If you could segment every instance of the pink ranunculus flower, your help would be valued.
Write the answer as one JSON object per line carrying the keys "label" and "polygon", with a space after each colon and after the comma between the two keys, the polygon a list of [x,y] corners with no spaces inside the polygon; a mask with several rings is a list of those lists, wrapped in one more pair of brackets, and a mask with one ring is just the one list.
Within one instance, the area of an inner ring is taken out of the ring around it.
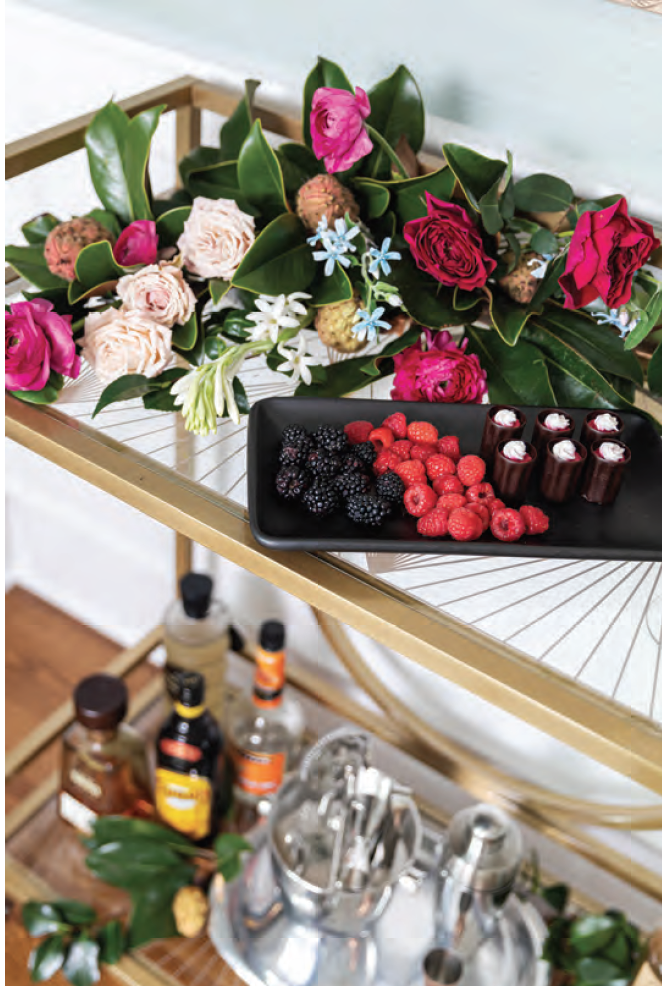
{"label": "pink ranunculus flower", "polygon": [[469,291],[483,287],[497,266],[496,261],[487,254],[478,230],[465,209],[459,205],[438,199],[426,192],[427,215],[418,219],[410,220],[404,224],[403,234],[418,267],[446,286],[457,287]]}
{"label": "pink ranunculus flower", "polygon": [[51,371],[76,379],[80,371],[80,361],[73,338],[71,323],[72,315],[61,316],[56,313],[52,302],[38,298],[31,301],[18,302],[10,305],[10,311],[5,313],[5,387],[11,391],[27,390],[32,391],[41,391],[48,381]]}
{"label": "pink ranunculus flower", "polygon": [[391,397],[395,400],[448,403],[481,403],[487,391],[486,372],[481,368],[478,356],[464,352],[468,341],[466,337],[458,348],[448,331],[432,333],[431,329],[425,329],[426,345],[424,350],[421,340],[394,357],[396,372]]}
{"label": "pink ranunculus flower", "polygon": [[373,144],[365,128],[364,121],[370,114],[371,110],[369,99],[365,91],[357,86],[355,95],[347,90],[324,87],[316,90],[313,96],[310,122],[313,151],[318,160],[323,158],[328,173],[344,171],[371,152]]}
{"label": "pink ranunculus flower", "polygon": [[156,231],[156,222],[149,220],[138,220],[133,222],[122,231],[113,249],[113,255],[116,262],[121,266],[150,265],[156,263],[158,248],[158,237]]}

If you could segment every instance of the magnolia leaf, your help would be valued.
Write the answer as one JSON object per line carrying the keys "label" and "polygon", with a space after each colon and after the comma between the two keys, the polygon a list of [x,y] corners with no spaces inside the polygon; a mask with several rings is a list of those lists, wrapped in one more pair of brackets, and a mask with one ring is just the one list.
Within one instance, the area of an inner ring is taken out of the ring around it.
{"label": "magnolia leaf", "polygon": [[383,184],[367,178],[358,178],[353,181],[353,187],[361,199],[361,215],[367,220],[379,218],[385,213],[388,208],[390,200],[390,190]]}
{"label": "magnolia leaf", "polygon": [[402,223],[425,216],[427,212],[426,192],[443,201],[450,201],[455,185],[455,176],[448,166],[432,173],[411,179],[402,179],[381,183],[390,192],[392,206]]}
{"label": "magnolia leaf", "polygon": [[191,210],[191,206],[181,206],[170,210],[160,215],[156,221],[156,231],[160,248],[177,246],[177,242],[184,230],[184,225],[190,214]]}
{"label": "magnolia leaf", "polygon": [[507,168],[507,163],[497,159],[490,159],[467,147],[452,143],[443,144],[444,156],[469,202],[476,208],[480,201],[501,179]]}
{"label": "magnolia leaf", "polygon": [[643,386],[643,372],[640,364],[634,353],[624,351],[622,343],[618,336],[607,327],[599,324],[585,312],[564,309],[554,302],[546,307],[543,315],[538,319],[539,323],[548,327],[580,352],[595,368],[604,373],[624,378],[639,386]]}
{"label": "magnolia leaf", "polygon": [[314,307],[323,307],[327,305],[348,301],[353,297],[353,285],[347,274],[340,265],[336,264],[330,276],[325,275],[321,265],[319,265],[313,282],[309,289],[312,296],[310,304]]}
{"label": "magnolia leaf", "polygon": [[311,248],[306,241],[306,231],[298,218],[290,213],[286,213],[273,220],[259,235],[243,259],[232,280],[232,286],[251,291],[256,294],[278,295],[282,293],[287,294],[297,291],[305,291],[315,275],[316,267]]}
{"label": "magnolia leaf", "polygon": [[306,145],[312,148],[312,143],[310,123],[310,117],[313,97],[316,90],[325,87],[343,89],[353,92],[353,88],[344,72],[337,64],[322,57],[318,57],[317,63],[308,76],[304,85],[303,117],[302,122],[304,140]]}
{"label": "magnolia leaf", "polygon": [[501,293],[493,293],[489,289],[484,288],[489,300],[489,311],[492,323],[503,340],[510,346],[515,346],[525,325],[532,315],[541,313],[542,309],[535,296],[531,305],[520,305]]}
{"label": "magnolia leaf", "polygon": [[[377,84],[368,93],[371,109],[369,120],[371,127],[376,130],[395,151],[401,138],[405,137],[409,145],[415,153],[419,151],[423,143],[425,124],[424,106],[419,88],[414,78],[404,65],[400,65],[390,76]],[[375,178],[389,173],[389,160],[382,147],[379,145],[374,147],[365,167],[365,173]]]}
{"label": "magnolia leaf", "polygon": [[658,397],[662,397],[662,343],[659,343],[648,365],[647,379],[648,385],[652,393]]}
{"label": "magnolia leaf", "polygon": [[250,131],[253,123],[253,101],[255,93],[261,83],[256,80],[248,79],[245,83],[245,94],[232,114],[222,126],[219,133],[220,149],[220,161],[235,161],[239,156],[242,146]]}
{"label": "magnolia leaf", "polygon": [[63,974],[73,986],[91,986],[100,979],[99,962],[99,944],[84,933],[78,938],[71,942],[62,970]]}
{"label": "magnolia leaf", "polygon": [[63,965],[67,949],[63,934],[51,935],[39,944],[31,953],[28,965],[30,972],[30,977],[33,982],[41,982],[51,979]]}
{"label": "magnolia leaf", "polygon": [[221,158],[221,153],[217,148],[198,147],[180,162],[180,171],[185,188],[193,198],[200,196],[212,199],[229,199],[235,201],[241,210],[252,215],[257,211],[248,201],[240,189],[237,160],[228,161]]}
{"label": "magnolia leaf", "polygon": [[25,391],[10,391],[15,397],[25,402],[40,405],[45,405],[52,404],[57,398],[63,386],[64,382],[63,376],[52,371],[45,386],[41,390],[37,391],[23,390]]}
{"label": "magnolia leaf", "polygon": [[40,937],[66,930],[67,924],[53,903],[30,901],[23,905],[22,912],[22,921],[26,930],[31,937]]}
{"label": "magnolia leaf", "polygon": [[113,381],[104,389],[93,411],[92,418],[96,417],[103,409],[113,403],[141,397],[148,392],[151,386],[151,381],[142,374],[127,374]]}
{"label": "magnolia leaf", "polygon": [[76,280],[70,283],[68,293],[69,303],[74,304],[91,295],[108,293],[111,284],[127,273],[132,272],[135,268],[121,266],[115,261],[111,245],[106,239],[84,247],[77,256],[75,264]]}
{"label": "magnolia leaf", "polygon": [[89,218],[93,219],[99,223],[105,228],[111,232],[116,239],[121,235],[122,228],[116,215],[113,213],[103,209],[96,208],[91,210],[86,214]]}
{"label": "magnolia leaf", "polygon": [[67,287],[67,281],[50,272],[44,256],[43,244],[35,244],[28,246],[7,246],[5,250],[5,261],[22,277],[37,289],[59,289]]}
{"label": "magnolia leaf", "polygon": [[186,323],[182,325],[174,325],[172,332],[172,346],[178,351],[186,352],[194,348],[198,334],[198,326],[196,313],[194,309],[193,313]]}
{"label": "magnolia leaf", "polygon": [[43,213],[22,225],[21,229],[28,243],[34,245],[44,244],[49,232],[62,221],[50,213]]}
{"label": "magnolia leaf", "polygon": [[456,311],[466,311],[485,301],[485,296],[481,293],[476,291],[472,292],[465,291],[456,286],[454,290],[453,299],[453,306]]}
{"label": "magnolia leaf", "polygon": [[563,211],[569,208],[573,199],[573,191],[570,185],[561,179],[554,176],[542,173],[537,173],[524,178],[516,183],[514,190],[516,208],[525,212],[538,213],[546,212],[553,213]]}
{"label": "magnolia leaf", "polygon": [[218,304],[227,293],[231,285],[229,281],[226,281],[220,278],[214,278],[209,281],[210,294],[213,304]]}
{"label": "magnolia leaf", "polygon": [[118,962],[125,950],[126,944],[125,934],[120,920],[112,920],[99,929],[97,936],[97,942],[99,946],[99,958],[101,962],[112,965]]}
{"label": "magnolia leaf", "polygon": [[467,335],[469,340],[467,351],[478,356],[482,367],[487,373],[490,403],[521,404],[544,406],[555,406],[556,402],[543,353],[537,347],[521,341],[514,348],[504,342],[496,332],[468,326]]}
{"label": "magnolia leaf", "polygon": [[278,146],[275,151],[280,163],[287,195],[293,200],[301,187],[314,176],[324,172],[323,162],[318,162],[311,150],[305,145],[292,142],[287,142]]}
{"label": "magnolia leaf", "polygon": [[512,154],[507,150],[507,167],[504,175],[500,176],[480,199],[478,204],[485,229],[489,234],[493,235],[503,228],[504,221],[500,207],[501,188],[509,185],[512,176],[513,162]]}
{"label": "magnolia leaf", "polygon": [[244,142],[237,163],[237,176],[242,194],[266,216],[272,218],[289,211],[281,167],[278,158],[264,136],[259,119],[253,125],[248,136]]}
{"label": "magnolia leaf", "polygon": [[454,289],[445,287],[435,282],[429,275],[418,269],[410,257],[404,256],[394,269],[393,280],[403,301],[405,309],[419,324],[435,329],[458,325],[463,321],[453,307],[453,299]]}
{"label": "magnolia leaf", "polygon": [[415,343],[420,337],[420,328],[412,328],[398,338],[389,343],[379,354],[342,360],[327,366],[323,382],[319,383],[315,381],[309,385],[300,383],[295,392],[296,396],[339,397],[361,390],[377,378],[388,376],[393,373],[394,367],[393,357]]}

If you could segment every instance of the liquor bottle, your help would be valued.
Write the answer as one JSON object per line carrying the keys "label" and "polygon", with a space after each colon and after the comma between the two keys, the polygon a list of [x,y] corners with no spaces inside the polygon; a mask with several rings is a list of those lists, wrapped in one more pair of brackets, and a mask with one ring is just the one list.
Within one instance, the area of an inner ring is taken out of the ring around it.
{"label": "liquor bottle", "polygon": [[294,700],[284,701],[285,671],[285,628],[280,621],[268,621],[262,624],[256,658],[256,667],[251,698],[241,698],[230,712],[228,722],[228,735],[233,772],[233,796],[235,807],[235,821],[239,830],[244,830],[268,811],[269,803],[280,787],[293,754],[301,742],[303,731],[303,717],[300,705]]}
{"label": "liquor bottle", "polygon": [[183,671],[195,671],[205,676],[206,704],[212,715],[218,719],[223,717],[224,711],[226,667],[230,636],[228,611],[221,602],[212,598],[213,582],[209,576],[190,572],[180,580],[181,598],[174,601],[166,612],[164,622],[164,641],[167,653],[166,664],[166,688],[171,701],[175,702],[178,696],[177,675]]}
{"label": "liquor bottle", "polygon": [[218,724],[205,705],[205,685],[203,676],[196,672],[180,672],[178,679],[178,697],[157,738],[156,811],[163,822],[197,842],[204,843],[216,834],[220,813],[220,795],[222,783],[223,739]]}
{"label": "liquor bottle", "polygon": [[121,679],[105,674],[95,674],[84,679],[77,685],[73,696],[76,720],[63,736],[61,787],[58,802],[59,817],[88,835],[96,818],[106,815],[121,815],[151,817],[153,809],[145,744],[138,733],[123,722],[127,710],[128,696],[126,685]]}
{"label": "liquor bottle", "polygon": [[659,986],[662,982],[662,929],[660,929],[653,934],[648,943],[647,955],[634,981],[633,986]]}

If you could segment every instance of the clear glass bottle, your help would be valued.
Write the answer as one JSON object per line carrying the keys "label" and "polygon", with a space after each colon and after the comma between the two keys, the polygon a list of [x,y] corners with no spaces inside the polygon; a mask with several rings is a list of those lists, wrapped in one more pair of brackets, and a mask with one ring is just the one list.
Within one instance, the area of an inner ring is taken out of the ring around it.
{"label": "clear glass bottle", "polygon": [[227,729],[233,772],[233,794],[235,825],[243,831],[268,810],[268,804],[280,787],[285,773],[292,761],[293,755],[301,746],[304,724],[300,703],[288,696],[289,701],[284,701],[285,671],[285,628],[280,621],[266,621],[261,628],[252,695],[239,700],[230,711]]}
{"label": "clear glass bottle", "polygon": [[59,816],[85,834],[89,834],[96,817],[107,815],[127,815],[150,818],[153,812],[147,756],[144,742],[138,733],[123,722],[127,710],[128,696],[126,685],[121,679],[105,674],[96,674],[81,681],[74,691],[76,721],[63,735],[61,787],[58,802]]}
{"label": "clear glass bottle", "polygon": [[172,703],[178,699],[177,675],[185,670],[203,674],[206,684],[206,701],[211,714],[217,719],[222,719],[224,713],[226,668],[230,637],[228,612],[221,602],[212,598],[213,582],[209,576],[190,572],[180,580],[181,597],[173,602],[166,612],[164,622],[164,641],[166,649],[166,688]]}
{"label": "clear glass bottle", "polygon": [[648,943],[647,950],[647,956],[642,965],[634,981],[633,986],[658,986],[662,981],[662,927],[652,935]]}

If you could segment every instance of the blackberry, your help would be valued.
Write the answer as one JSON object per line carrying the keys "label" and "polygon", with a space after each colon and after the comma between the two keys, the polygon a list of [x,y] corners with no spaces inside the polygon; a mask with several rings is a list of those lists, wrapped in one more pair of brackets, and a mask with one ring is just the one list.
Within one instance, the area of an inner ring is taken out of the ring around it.
{"label": "blackberry", "polygon": [[276,477],[275,483],[278,494],[286,500],[294,500],[299,499],[311,483],[311,477],[309,473],[298,466],[294,465],[281,468]]}
{"label": "blackberry", "polygon": [[290,424],[284,428],[281,437],[281,441],[283,445],[294,444],[299,444],[309,436],[306,430],[303,426],[296,424]]}
{"label": "blackberry", "polygon": [[402,479],[394,472],[388,471],[377,478],[375,485],[375,489],[377,496],[392,503],[402,503],[405,490],[405,485]]}
{"label": "blackberry", "polygon": [[342,497],[346,498],[353,495],[366,493],[370,485],[370,479],[365,473],[359,472],[343,471],[335,477],[334,481],[335,487]]}
{"label": "blackberry", "polygon": [[367,467],[365,462],[359,457],[351,452],[345,456],[343,460],[343,471],[348,472],[365,472]]}
{"label": "blackberry", "polygon": [[303,495],[302,500],[307,510],[312,514],[319,517],[327,516],[337,508],[339,502],[338,495],[335,489],[325,481],[317,478]]}
{"label": "blackberry", "polygon": [[367,467],[371,467],[375,462],[377,455],[375,447],[369,440],[365,442],[356,444],[352,448],[352,455],[361,459]]}
{"label": "blackberry", "polygon": [[348,497],[346,504],[347,514],[351,520],[364,525],[374,527],[380,526],[391,511],[391,504],[385,500],[369,494],[361,494]]}
{"label": "blackberry", "polygon": [[342,454],[346,452],[350,446],[346,435],[342,429],[334,428],[330,426],[322,425],[314,433],[313,437],[317,444],[331,452],[337,454]]}
{"label": "blackberry", "polygon": [[307,458],[313,447],[311,440],[305,435],[301,438],[296,440],[289,440],[281,444],[279,455],[279,462],[284,466],[297,465],[304,466]]}
{"label": "blackberry", "polygon": [[329,478],[340,472],[342,465],[341,459],[324,448],[317,447],[312,449],[308,454],[306,458],[306,465],[310,469],[319,477]]}

